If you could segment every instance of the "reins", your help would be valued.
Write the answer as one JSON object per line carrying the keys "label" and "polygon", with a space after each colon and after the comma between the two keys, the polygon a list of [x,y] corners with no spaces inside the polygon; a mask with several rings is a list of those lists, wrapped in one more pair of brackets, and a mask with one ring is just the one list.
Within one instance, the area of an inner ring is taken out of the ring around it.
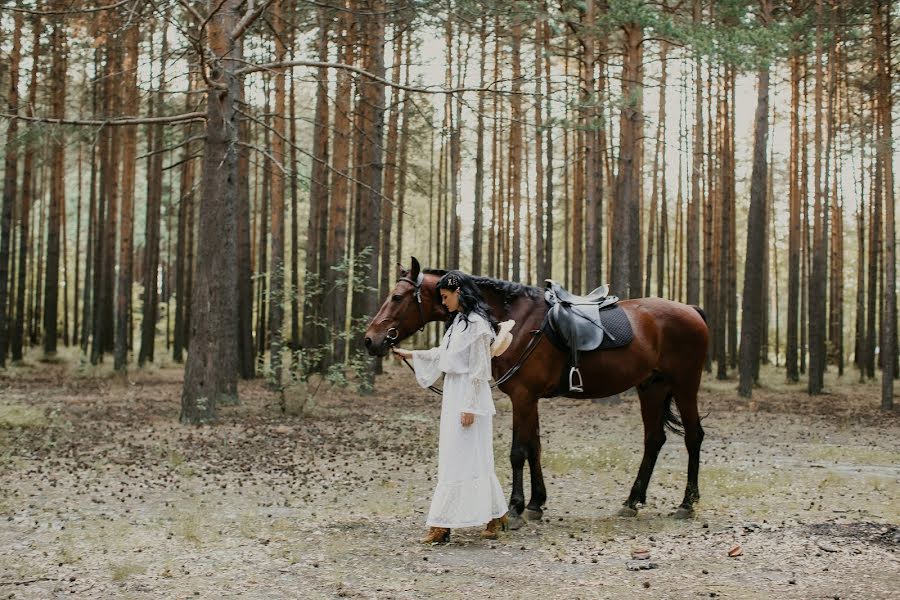
{"label": "reins", "polygon": [[[543,333],[548,321],[549,312],[545,317],[541,327],[531,332],[532,337],[528,344],[514,365],[501,377],[491,384],[491,389],[496,388],[503,384],[513,377],[517,373],[536,347]],[[437,394],[442,394],[443,390],[431,384],[428,388]],[[415,373],[414,367],[410,364],[406,358],[402,358],[403,362]]]}

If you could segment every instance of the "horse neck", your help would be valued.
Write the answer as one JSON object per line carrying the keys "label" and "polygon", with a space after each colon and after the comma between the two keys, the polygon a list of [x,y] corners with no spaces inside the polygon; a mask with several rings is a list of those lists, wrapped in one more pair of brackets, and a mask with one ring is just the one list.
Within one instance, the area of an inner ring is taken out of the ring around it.
{"label": "horse neck", "polygon": [[545,303],[542,297],[535,298],[528,294],[524,293],[516,297],[507,305],[503,293],[490,284],[484,283],[478,285],[483,297],[490,308],[495,318],[500,322],[510,319],[515,319],[517,323],[517,329],[521,326],[526,326],[530,320],[537,320],[539,326],[545,312]]}

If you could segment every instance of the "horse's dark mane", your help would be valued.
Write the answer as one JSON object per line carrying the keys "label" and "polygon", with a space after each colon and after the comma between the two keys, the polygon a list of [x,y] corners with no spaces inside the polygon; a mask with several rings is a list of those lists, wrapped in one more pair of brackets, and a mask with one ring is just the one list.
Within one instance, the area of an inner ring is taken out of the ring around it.
{"label": "horse's dark mane", "polygon": [[[502,297],[504,302],[504,309],[507,310],[512,302],[521,297],[538,300],[543,298],[545,292],[540,288],[515,282],[482,276],[472,276],[474,283],[481,288],[489,288]],[[439,269],[423,269],[423,273],[436,275],[440,277],[447,273],[447,270]]]}

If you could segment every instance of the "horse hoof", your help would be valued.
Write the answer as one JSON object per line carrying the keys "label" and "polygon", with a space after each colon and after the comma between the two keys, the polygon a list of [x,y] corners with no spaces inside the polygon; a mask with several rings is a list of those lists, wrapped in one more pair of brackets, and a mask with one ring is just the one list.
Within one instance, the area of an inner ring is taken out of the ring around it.
{"label": "horse hoof", "polygon": [[693,518],[694,512],[693,508],[679,507],[673,515],[675,519],[680,519],[680,520]]}
{"label": "horse hoof", "polygon": [[507,513],[508,519],[508,526],[510,530],[517,530],[524,526],[525,522],[519,514],[511,510]]}
{"label": "horse hoof", "polygon": [[619,509],[617,514],[619,517],[632,518],[637,517],[638,513],[637,509],[628,506],[624,506]]}
{"label": "horse hoof", "polygon": [[530,521],[541,521],[543,514],[543,510],[537,510],[529,508],[526,508],[523,513],[525,520]]}

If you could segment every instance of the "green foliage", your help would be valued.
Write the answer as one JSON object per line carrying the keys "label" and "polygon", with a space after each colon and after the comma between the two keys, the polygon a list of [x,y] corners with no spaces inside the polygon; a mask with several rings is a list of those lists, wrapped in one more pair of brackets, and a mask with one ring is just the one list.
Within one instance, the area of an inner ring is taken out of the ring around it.
{"label": "green foliage", "polygon": [[[360,392],[370,392],[371,388],[369,373],[372,367],[370,357],[362,350],[353,351],[346,362],[340,357],[333,356],[335,341],[341,340],[347,348],[366,331],[367,319],[356,319],[351,321],[349,328],[335,326],[329,317],[322,312],[326,299],[333,295],[342,300],[348,289],[356,293],[377,294],[377,288],[368,284],[371,265],[370,259],[374,250],[369,246],[353,256],[349,256],[331,267],[335,277],[333,285],[329,287],[329,282],[312,273],[307,274],[303,299],[305,327],[313,327],[319,331],[324,342],[315,346],[295,349],[287,374],[291,381],[307,383],[313,374],[319,374],[332,385],[344,387],[352,381],[356,381]],[[299,298],[299,290],[288,288],[285,293],[292,298]]]}

